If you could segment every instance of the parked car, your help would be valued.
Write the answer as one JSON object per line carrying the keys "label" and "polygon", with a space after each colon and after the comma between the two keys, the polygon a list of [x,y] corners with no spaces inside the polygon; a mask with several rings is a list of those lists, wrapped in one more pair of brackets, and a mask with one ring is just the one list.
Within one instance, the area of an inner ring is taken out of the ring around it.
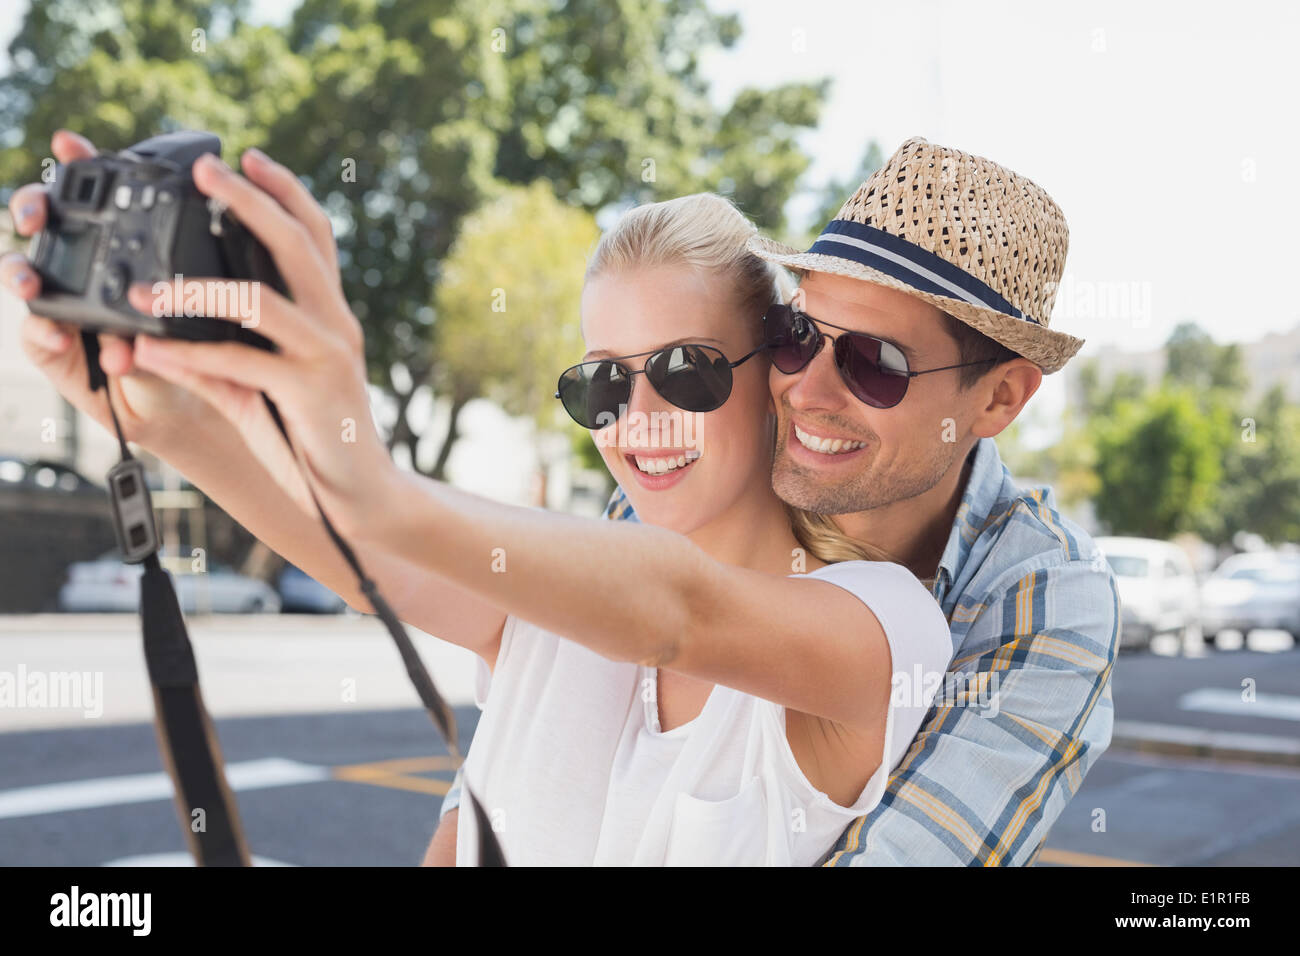
{"label": "parked car", "polygon": [[1219,631],[1229,629],[1240,631],[1244,635],[1254,628],[1286,630],[1300,644],[1300,556],[1269,551],[1238,554],[1226,559],[1206,581],[1202,591],[1203,633],[1206,642],[1213,642]]}
{"label": "parked car", "polygon": [[[70,612],[133,612],[138,610],[142,566],[125,564],[113,550],[92,561],[78,562],[69,566],[68,577],[59,594],[59,609]],[[186,614],[200,610],[225,613],[279,612],[282,601],[274,589],[262,581],[239,574],[231,568],[218,562],[209,562],[207,570],[200,573],[173,573],[172,577],[182,609]]]}
{"label": "parked car", "polygon": [[278,576],[277,587],[281,602],[281,611],[285,613],[343,613],[349,607],[344,599],[292,564],[287,564]]}
{"label": "parked car", "polygon": [[1154,636],[1162,634],[1199,634],[1201,629],[1199,587],[1194,570],[1183,549],[1171,543],[1153,539],[1116,536],[1105,536],[1094,539],[1116,575],[1121,607],[1121,647],[1146,648]]}
{"label": "parked car", "polygon": [[11,456],[0,456],[0,484],[31,487],[74,494],[106,494],[105,489],[66,464],[42,459],[27,460]]}

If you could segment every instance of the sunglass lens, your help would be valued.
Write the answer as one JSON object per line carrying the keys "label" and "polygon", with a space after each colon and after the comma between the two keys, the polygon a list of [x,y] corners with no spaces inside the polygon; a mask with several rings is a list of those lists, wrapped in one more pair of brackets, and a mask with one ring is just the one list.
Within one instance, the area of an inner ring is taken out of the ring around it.
{"label": "sunglass lens", "polygon": [[882,366],[880,362],[881,341],[863,335],[843,334],[835,340],[835,360],[849,389],[858,399],[873,407],[886,408],[896,405],[902,400],[910,380],[908,376]]}
{"label": "sunglass lens", "polygon": [[664,399],[681,409],[697,412],[711,411],[721,406],[730,394],[732,383],[731,368],[725,356],[718,350],[696,345],[679,345],[666,348],[652,356],[646,366],[647,378]]}
{"label": "sunglass lens", "polygon": [[809,321],[788,306],[775,304],[767,312],[765,318],[765,335],[773,364],[783,373],[792,374],[805,366],[811,359],[820,340],[815,329]]}
{"label": "sunglass lens", "polygon": [[589,362],[568,369],[561,377],[558,388],[564,408],[576,422],[588,429],[604,428],[614,423],[630,396],[630,378],[619,364],[614,362]]}

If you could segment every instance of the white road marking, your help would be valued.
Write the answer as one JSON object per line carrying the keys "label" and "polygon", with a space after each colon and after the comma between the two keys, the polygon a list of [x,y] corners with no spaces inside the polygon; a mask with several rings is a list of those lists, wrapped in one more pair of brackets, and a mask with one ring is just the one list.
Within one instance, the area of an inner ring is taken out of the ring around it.
{"label": "white road marking", "polygon": [[1240,691],[1216,688],[1202,688],[1182,695],[1179,699],[1180,709],[1300,721],[1300,697],[1267,693],[1257,693],[1253,701],[1243,700]]}
{"label": "white road marking", "polygon": [[[124,857],[105,862],[101,866],[112,867],[193,867],[195,863],[191,854],[184,852],[166,852],[168,853],[145,854]],[[285,867],[297,865],[254,855],[251,860],[253,866],[266,867]]]}
{"label": "white road marking", "polygon": [[[174,791],[171,779],[165,772],[95,778],[0,791],[0,819],[161,800],[173,800]],[[306,783],[330,779],[330,769],[282,758],[265,758],[226,765],[226,774],[230,787],[235,791],[262,789]]]}

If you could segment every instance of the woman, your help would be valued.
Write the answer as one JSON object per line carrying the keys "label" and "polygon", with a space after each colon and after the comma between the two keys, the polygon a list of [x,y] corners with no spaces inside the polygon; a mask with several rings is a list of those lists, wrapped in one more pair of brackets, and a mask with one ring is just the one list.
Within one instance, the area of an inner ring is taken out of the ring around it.
{"label": "woman", "polygon": [[[292,302],[263,287],[258,330],[281,346],[275,355],[233,343],[201,344],[135,338],[135,364],[204,397],[232,420],[286,492],[303,504],[305,490],[259,397],[263,390],[277,403],[324,509],[345,539],[421,569],[438,587],[452,586],[474,597],[432,633],[480,654],[478,700],[485,710],[466,764],[466,781],[491,818],[510,864],[814,864],[828,852],[846,825],[876,804],[933,699],[891,694],[892,673],[942,675],[952,651],[946,620],[927,590],[900,565],[871,560],[812,516],[792,516],[770,488],[774,420],[757,317],[778,298],[773,274],[743,247],[753,227],[722,199],[700,196],[638,208],[602,239],[589,267],[582,303],[585,362],[562,377],[559,392],[571,414],[588,420],[607,465],[644,523],[596,521],[502,505],[397,469],[370,423],[360,329],[339,289],[332,247],[320,248],[322,214],[290,174],[264,157],[245,158],[261,182],[278,176],[279,201],[218,163],[195,164],[197,187],[228,205],[270,249],[289,287]],[[473,863],[474,821],[469,813],[459,822],[458,863]],[[682,423],[678,433],[633,428],[657,414]],[[155,296],[145,287],[131,290],[132,305],[151,310]]]}

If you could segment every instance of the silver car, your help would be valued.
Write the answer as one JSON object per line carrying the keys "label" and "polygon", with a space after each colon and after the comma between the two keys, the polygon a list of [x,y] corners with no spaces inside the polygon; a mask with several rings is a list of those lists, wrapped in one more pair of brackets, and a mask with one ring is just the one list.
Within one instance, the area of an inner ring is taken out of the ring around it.
{"label": "silver car", "polygon": [[1211,643],[1219,631],[1231,629],[1246,635],[1252,629],[1280,629],[1288,632],[1300,644],[1300,555],[1274,552],[1255,552],[1235,555],[1225,560],[1206,581],[1202,593],[1204,638]]}
{"label": "silver car", "polygon": [[[205,572],[171,573],[183,613],[244,613],[279,612],[282,600],[275,590],[262,581],[242,575],[220,563],[210,562]],[[121,561],[114,551],[92,561],[78,562],[69,566],[68,579],[59,591],[59,609],[68,612],[136,612],[139,608],[141,565],[129,565]]]}

